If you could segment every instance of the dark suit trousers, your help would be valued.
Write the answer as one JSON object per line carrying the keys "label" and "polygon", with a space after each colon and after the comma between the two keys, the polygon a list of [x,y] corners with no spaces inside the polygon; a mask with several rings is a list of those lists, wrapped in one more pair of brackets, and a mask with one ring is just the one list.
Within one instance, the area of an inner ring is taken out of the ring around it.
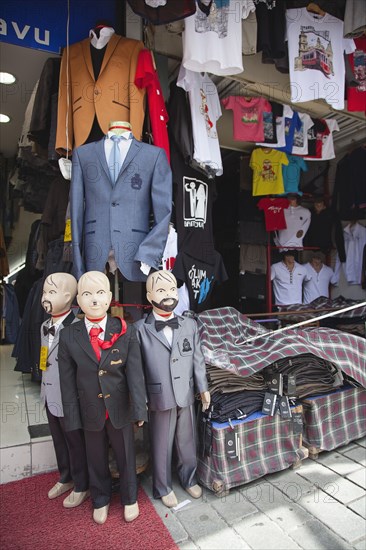
{"label": "dark suit trousers", "polygon": [[77,492],[83,492],[88,490],[89,486],[88,471],[84,435],[83,430],[65,431],[64,418],[54,416],[49,410],[46,403],[46,411],[51,434],[53,441],[60,478],[60,483],[74,482],[74,490]]}
{"label": "dark suit trousers", "polygon": [[149,416],[149,425],[151,441],[151,449],[153,465],[153,494],[154,498],[160,498],[168,494],[172,491],[172,459],[173,443],[175,448],[177,456],[177,471],[180,482],[183,488],[191,487],[197,483],[196,476],[197,463],[196,450],[196,445],[195,418],[193,406],[180,408],[178,407],[164,411],[150,411]]}
{"label": "dark suit trousers", "polygon": [[112,490],[112,481],[109,466],[109,442],[110,442],[114,452],[120,476],[120,493],[122,505],[134,504],[137,500],[137,488],[135,444],[133,427],[131,423],[119,429],[114,428],[110,420],[111,419],[107,419],[102,430],[98,431],[84,431],[85,437],[89,472],[90,486],[90,490],[94,508],[100,508],[106,505],[110,502]]}

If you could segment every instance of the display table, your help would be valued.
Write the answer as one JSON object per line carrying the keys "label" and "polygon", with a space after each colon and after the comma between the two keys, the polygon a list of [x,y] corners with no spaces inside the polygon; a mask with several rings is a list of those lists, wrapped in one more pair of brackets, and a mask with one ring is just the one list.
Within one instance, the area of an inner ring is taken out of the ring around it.
{"label": "display table", "polygon": [[[308,456],[308,450],[302,446],[302,433],[293,434],[293,419],[283,420],[278,413],[273,417],[254,412],[244,420],[233,421],[229,424],[212,422],[212,442],[210,456],[198,456],[198,463],[197,474],[200,483],[220,496],[226,494],[230,488],[236,487],[271,473],[280,471],[292,466],[296,467],[300,465],[302,460]],[[229,439],[233,434],[237,436],[239,456],[229,457],[230,449]],[[298,418],[302,413],[302,406],[292,408],[292,414],[297,413]]]}
{"label": "display table", "polygon": [[303,440],[304,444],[309,450],[309,457],[314,459],[317,458],[319,452],[324,450],[329,451],[341,446],[345,445],[354,440],[363,437],[366,433],[366,389],[349,386],[325,395],[310,397],[302,400],[304,419],[304,431]]}

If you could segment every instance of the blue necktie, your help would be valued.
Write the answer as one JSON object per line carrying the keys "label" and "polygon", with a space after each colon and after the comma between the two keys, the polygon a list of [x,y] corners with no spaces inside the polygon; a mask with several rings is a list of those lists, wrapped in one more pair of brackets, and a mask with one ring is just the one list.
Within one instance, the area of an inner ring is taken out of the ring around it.
{"label": "blue necktie", "polygon": [[109,167],[111,178],[113,183],[115,183],[118,177],[121,166],[120,164],[121,158],[119,147],[119,142],[123,139],[123,136],[112,135],[110,139],[113,141],[113,145],[109,161]]}

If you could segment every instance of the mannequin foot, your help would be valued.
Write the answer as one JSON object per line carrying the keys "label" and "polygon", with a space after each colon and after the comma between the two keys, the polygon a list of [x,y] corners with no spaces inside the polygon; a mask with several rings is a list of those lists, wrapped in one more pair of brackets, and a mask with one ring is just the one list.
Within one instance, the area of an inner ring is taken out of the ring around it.
{"label": "mannequin foot", "polygon": [[57,498],[69,490],[73,488],[74,484],[73,482],[69,482],[65,483],[58,482],[49,490],[48,494],[48,498],[51,499]]}
{"label": "mannequin foot", "polygon": [[108,516],[109,504],[101,508],[95,509],[94,508],[93,515],[93,520],[98,524],[104,524],[107,519]]}
{"label": "mannequin foot", "polygon": [[89,497],[90,493],[89,491],[80,492],[76,492],[73,490],[64,500],[62,505],[66,508],[72,508],[76,507],[80,505]]}
{"label": "mannequin foot", "polygon": [[170,508],[177,506],[178,502],[178,501],[174,492],[175,491],[172,491],[166,495],[161,497],[161,499],[164,505]]}
{"label": "mannequin foot", "polygon": [[201,497],[202,495],[202,491],[201,487],[197,484],[195,485],[194,485],[185,489],[188,494],[193,498],[197,499]]}
{"label": "mannequin foot", "polygon": [[139,507],[137,502],[131,505],[125,505],[124,508],[124,518],[126,522],[131,522],[136,519],[139,515]]}

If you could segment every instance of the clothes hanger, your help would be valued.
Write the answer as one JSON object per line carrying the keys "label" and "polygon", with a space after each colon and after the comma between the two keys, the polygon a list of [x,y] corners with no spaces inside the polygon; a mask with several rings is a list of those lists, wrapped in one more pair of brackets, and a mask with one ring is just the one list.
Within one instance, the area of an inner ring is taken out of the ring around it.
{"label": "clothes hanger", "polygon": [[321,16],[325,16],[326,14],[326,12],[325,11],[321,9],[319,5],[313,2],[310,2],[306,7],[306,9],[307,11]]}

